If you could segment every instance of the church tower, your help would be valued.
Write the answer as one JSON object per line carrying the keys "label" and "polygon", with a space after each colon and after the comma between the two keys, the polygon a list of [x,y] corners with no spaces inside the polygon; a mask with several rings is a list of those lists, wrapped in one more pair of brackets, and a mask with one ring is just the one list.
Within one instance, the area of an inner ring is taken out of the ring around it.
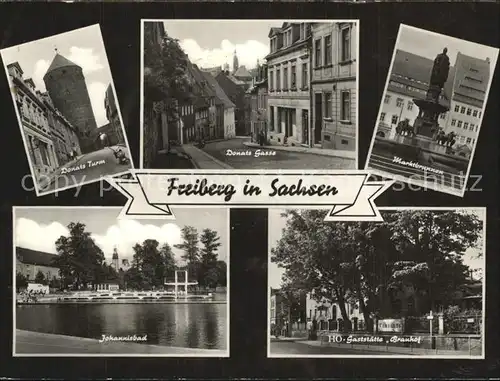
{"label": "church tower", "polygon": [[97,126],[82,68],[61,55],[56,50],[56,54],[51,64],[43,78],[47,91],[55,106],[72,125],[76,128],[82,153],[93,152],[93,134],[97,128]]}
{"label": "church tower", "polygon": [[119,259],[116,247],[115,247],[113,251],[112,261],[112,265],[116,272],[120,271],[119,270]]}
{"label": "church tower", "polygon": [[234,73],[238,70],[239,66],[239,64],[237,54],[235,49],[233,59],[233,73]]}

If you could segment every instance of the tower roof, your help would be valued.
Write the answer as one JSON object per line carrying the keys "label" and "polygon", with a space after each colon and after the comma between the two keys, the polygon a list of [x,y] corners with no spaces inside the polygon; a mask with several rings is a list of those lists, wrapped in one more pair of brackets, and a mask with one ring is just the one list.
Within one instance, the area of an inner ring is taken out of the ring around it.
{"label": "tower roof", "polygon": [[50,72],[63,67],[67,67],[71,66],[76,67],[80,67],[74,63],[58,53],[57,52],[53,60],[46,73],[47,74]]}

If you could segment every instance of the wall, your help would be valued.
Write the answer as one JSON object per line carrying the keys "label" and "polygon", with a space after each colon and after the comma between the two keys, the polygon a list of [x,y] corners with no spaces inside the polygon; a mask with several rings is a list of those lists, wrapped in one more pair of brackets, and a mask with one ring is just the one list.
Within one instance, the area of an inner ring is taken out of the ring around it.
{"label": "wall", "polygon": [[235,128],[235,121],[234,108],[230,107],[232,108],[226,108],[224,111],[224,137],[225,139],[229,139],[235,137],[236,133]]}
{"label": "wall", "polygon": [[22,274],[32,281],[35,279],[37,273],[40,271],[45,275],[45,278],[49,280],[55,277],[58,279],[60,278],[59,273],[59,269],[54,267],[35,265],[25,264],[17,260],[16,263],[16,271]]}
{"label": "wall", "polygon": [[[472,149],[477,139],[479,132],[480,121],[481,121],[482,110],[477,107],[471,106],[467,104],[453,100],[449,114],[445,130],[446,133],[453,131],[458,136],[457,144],[465,144]],[[470,112],[470,116],[466,114]]]}
{"label": "wall", "polygon": [[[287,142],[292,145],[296,145],[307,144],[307,132],[303,130],[309,126],[303,126],[302,111],[306,110],[310,116],[309,80],[308,76],[303,78],[302,64],[306,64],[308,68],[307,74],[310,70],[308,50],[307,45],[303,45],[295,50],[289,51],[282,55],[268,60],[268,105],[267,109],[268,119],[268,138],[272,143],[283,144],[285,136],[285,122],[278,117],[279,112],[279,108],[293,109],[293,116],[290,136],[288,136]],[[295,87],[292,89],[292,61],[295,62],[296,74],[296,80]],[[285,81],[284,72],[284,68],[287,68],[287,78]],[[279,77],[276,73],[279,67]],[[273,120],[270,119],[273,114]]]}
{"label": "wall", "polygon": [[68,120],[72,125],[76,127],[80,138],[80,146],[83,153],[93,152],[93,148],[92,133],[97,127],[84,77],[81,68],[75,66],[59,68],[47,73],[44,80],[48,92],[55,106]]}
{"label": "wall", "polygon": [[[311,116],[311,128],[313,141],[325,149],[348,150],[352,151],[356,150],[357,108],[358,97],[357,90],[357,27],[355,23],[314,23],[312,29],[312,71],[311,75],[313,108]],[[321,124],[316,124],[316,98],[318,93],[321,97]],[[343,102],[342,97],[343,93],[348,93],[349,105],[347,112],[343,115]],[[348,51],[343,51],[343,31],[347,31],[349,38]],[[326,94],[331,93],[331,108],[327,111]],[[326,40],[330,37],[330,55],[326,54],[327,45]],[[319,58],[316,53],[319,46]]]}

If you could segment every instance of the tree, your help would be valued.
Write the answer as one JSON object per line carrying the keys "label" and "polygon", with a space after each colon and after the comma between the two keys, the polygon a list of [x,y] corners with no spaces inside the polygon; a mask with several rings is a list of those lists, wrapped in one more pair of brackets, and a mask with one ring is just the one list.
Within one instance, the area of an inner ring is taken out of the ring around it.
{"label": "tree", "polygon": [[217,266],[218,254],[217,252],[222,243],[219,242],[220,238],[217,232],[208,228],[203,230],[199,241],[202,243],[199,274],[198,275],[200,284],[206,287],[215,288],[218,282],[218,273]]}
{"label": "tree", "polygon": [[28,279],[25,275],[20,272],[17,272],[16,275],[16,289],[19,293],[19,290],[24,289],[26,289],[28,285]]}
{"label": "tree", "polygon": [[198,233],[195,227],[189,226],[184,226],[181,231],[183,243],[174,245],[174,247],[183,251],[181,258],[185,261],[187,270],[190,278],[198,279],[199,268],[200,260],[200,251],[198,245]]}
{"label": "tree", "polygon": [[161,101],[165,102],[165,110],[170,119],[177,120],[178,116],[177,109],[177,102],[189,97],[189,89],[190,87],[187,72],[187,68],[189,63],[187,56],[180,46],[178,40],[169,37],[165,32],[160,43],[157,42],[156,34],[163,32],[163,27],[160,23],[150,22],[145,22],[144,27],[144,93],[145,103],[151,103],[157,101]]}
{"label": "tree", "polygon": [[35,278],[35,283],[41,284],[45,285],[47,282],[46,278],[44,274],[44,273],[39,270],[36,275]]}
{"label": "tree", "polygon": [[218,260],[216,264],[217,274],[217,286],[223,287],[227,287],[227,265],[226,261]]}
{"label": "tree", "polygon": [[347,276],[349,268],[349,253],[342,250],[345,242],[345,227],[338,223],[324,223],[326,211],[316,210],[308,210],[302,211],[292,210],[283,214],[287,219],[287,224],[278,243],[271,253],[271,261],[285,269],[284,282],[297,290],[307,290],[315,300],[320,301],[324,299],[338,303],[343,320],[345,329],[350,329],[350,323],[346,307],[346,293],[352,282],[351,278]]}
{"label": "tree", "polygon": [[137,288],[149,290],[163,285],[165,272],[164,259],[159,249],[159,242],[152,239],[147,239],[142,244],[136,244],[133,248],[134,252],[131,273],[132,277],[128,279],[127,283]]}
{"label": "tree", "polygon": [[445,306],[451,302],[454,293],[459,286],[467,282],[469,275],[469,268],[462,262],[465,251],[476,244],[482,233],[482,223],[475,214],[452,210],[448,211],[406,210],[407,211],[389,212],[384,213],[384,218],[390,225],[393,232],[392,239],[401,259],[393,264],[393,272],[391,278],[391,287],[400,288],[409,282],[417,291],[426,295],[429,301],[427,308],[432,310],[436,309],[436,302]]}
{"label": "tree", "polygon": [[319,301],[324,299],[338,304],[347,330],[350,325],[345,304],[358,304],[369,330],[373,315],[395,317],[391,307],[396,296],[409,290],[423,301],[420,305],[435,310],[437,303],[445,306],[449,304],[457,287],[466,283],[470,271],[463,261],[465,250],[475,245],[481,234],[482,224],[474,214],[457,211],[389,211],[383,213],[384,222],[323,222],[326,212],[314,210],[302,211],[290,211],[285,214],[288,220],[282,236],[271,254],[271,260],[284,269],[283,284],[284,292],[292,296],[302,289],[311,293],[311,297]]}
{"label": "tree", "polygon": [[64,289],[71,285],[77,289],[84,287],[91,283],[96,284],[101,280],[102,270],[104,263],[104,255],[102,251],[92,238],[90,233],[85,230],[86,226],[81,223],[73,223],[68,224],[69,236],[61,236],[56,242],[56,248],[58,255],[54,260],[54,266],[58,267]]}
{"label": "tree", "polygon": [[163,267],[162,274],[162,279],[165,279],[168,275],[173,273],[176,269],[176,263],[174,254],[172,250],[172,247],[167,243],[165,243],[161,248],[160,250],[160,254],[162,258],[162,263]]}

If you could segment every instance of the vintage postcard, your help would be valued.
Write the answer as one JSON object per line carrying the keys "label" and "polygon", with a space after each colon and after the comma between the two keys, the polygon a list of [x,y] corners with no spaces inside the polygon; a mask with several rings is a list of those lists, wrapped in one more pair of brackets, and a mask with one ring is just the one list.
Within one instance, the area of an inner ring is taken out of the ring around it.
{"label": "vintage postcard", "polygon": [[401,24],[365,168],[375,174],[411,184],[459,196],[464,196],[477,142],[498,55],[498,49],[408,26]]}
{"label": "vintage postcard", "polygon": [[141,80],[141,166],[146,169],[255,169],[324,170],[357,169],[358,125],[358,108],[359,20],[292,20],[142,20]]}
{"label": "vintage postcard", "polygon": [[268,357],[335,357],[484,359],[485,286],[486,208],[398,208],[392,207],[381,210],[385,222],[324,222],[328,210],[314,209],[269,209],[268,324]]}
{"label": "vintage postcard", "polygon": [[124,175],[133,167],[129,148],[99,25],[94,25],[4,49],[0,52],[11,89],[12,98],[28,159],[34,186],[37,196],[44,195],[98,181],[104,176]]}
{"label": "vintage postcard", "polygon": [[13,293],[13,355],[17,357],[52,356],[100,356],[229,357],[229,210],[225,208],[175,209],[175,220],[143,220],[117,219],[121,208],[115,207],[13,207],[14,234],[13,261],[14,282]]}

